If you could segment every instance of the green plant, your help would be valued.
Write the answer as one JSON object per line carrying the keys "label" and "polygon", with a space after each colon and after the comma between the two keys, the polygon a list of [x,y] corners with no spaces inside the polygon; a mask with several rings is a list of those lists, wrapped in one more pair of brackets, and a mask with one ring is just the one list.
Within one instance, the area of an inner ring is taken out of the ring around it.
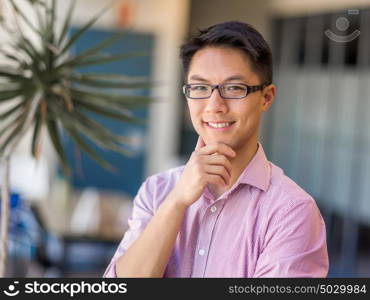
{"label": "green plant", "polygon": [[[51,0],[50,4],[43,0],[22,0],[29,2],[38,20],[37,25],[33,24],[13,0],[6,1],[13,12],[13,26],[3,20],[1,26],[11,38],[0,47],[0,55],[8,60],[9,64],[0,64],[0,105],[6,102],[14,104],[0,115],[0,122],[5,125],[0,129],[0,154],[3,177],[2,189],[1,246],[0,276],[4,275],[4,266],[6,259],[8,232],[9,172],[9,160],[16,146],[27,131],[33,129],[31,149],[32,155],[37,159],[40,153],[42,130],[46,128],[65,174],[71,174],[61,138],[62,132],[70,137],[74,143],[105,168],[113,169],[109,163],[102,159],[86,140],[87,139],[100,146],[126,155],[129,152],[122,147],[129,142],[128,138],[115,134],[93,119],[88,112],[130,123],[143,124],[143,120],[134,116],[131,109],[149,104],[150,97],[126,95],[123,91],[119,93],[111,91],[130,89],[148,88],[149,84],[145,79],[113,74],[79,73],[76,68],[127,59],[144,53],[131,53],[112,55],[101,53],[103,49],[122,38],[121,32],[74,56],[69,53],[71,47],[99,18],[106,10],[102,11],[72,35],[68,35],[71,23],[71,18],[76,0],[72,1],[61,29],[57,32],[55,23],[56,17],[56,0]],[[30,39],[23,31],[23,22],[37,39]]]}

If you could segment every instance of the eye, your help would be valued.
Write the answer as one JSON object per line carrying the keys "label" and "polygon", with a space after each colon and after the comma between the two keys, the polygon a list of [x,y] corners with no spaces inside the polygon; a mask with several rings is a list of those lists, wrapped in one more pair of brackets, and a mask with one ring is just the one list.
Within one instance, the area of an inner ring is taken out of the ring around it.
{"label": "eye", "polygon": [[193,91],[204,91],[208,90],[208,86],[206,85],[190,85],[190,89]]}
{"label": "eye", "polygon": [[245,86],[241,85],[234,84],[232,85],[227,85],[226,88],[228,91],[243,91],[247,88]]}

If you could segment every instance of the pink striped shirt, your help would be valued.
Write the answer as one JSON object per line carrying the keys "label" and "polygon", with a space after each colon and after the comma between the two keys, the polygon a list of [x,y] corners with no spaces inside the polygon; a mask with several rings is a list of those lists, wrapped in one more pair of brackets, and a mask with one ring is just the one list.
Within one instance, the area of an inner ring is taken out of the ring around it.
{"label": "pink striped shirt", "polygon": [[[261,144],[259,144],[258,151],[232,187],[216,200],[207,187],[201,198],[188,208],[165,272],[165,277],[326,277],[328,272],[328,260],[325,224],[314,199],[284,174],[282,170],[267,160]],[[134,200],[133,212],[128,222],[129,227],[103,277],[116,277],[115,262],[128,248],[144,229],[159,206],[176,184],[184,168],[182,166],[148,177],[141,186]]]}

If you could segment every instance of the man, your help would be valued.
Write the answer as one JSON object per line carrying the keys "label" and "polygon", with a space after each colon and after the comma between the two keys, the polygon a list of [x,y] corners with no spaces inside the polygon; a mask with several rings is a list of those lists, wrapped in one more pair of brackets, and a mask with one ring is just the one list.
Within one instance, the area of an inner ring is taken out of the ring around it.
{"label": "man", "polygon": [[132,216],[129,220],[129,228],[105,273],[106,277],[326,277],[328,270],[328,261],[325,225],[314,200],[283,173],[281,169],[267,160],[261,145],[258,141],[261,115],[272,106],[276,89],[272,82],[272,58],[269,46],[260,34],[248,24],[237,22],[226,22],[209,27],[181,47],[181,55],[187,83],[183,88],[188,105],[193,126],[199,135],[198,143],[187,164],[150,177],[143,183],[135,199]]}

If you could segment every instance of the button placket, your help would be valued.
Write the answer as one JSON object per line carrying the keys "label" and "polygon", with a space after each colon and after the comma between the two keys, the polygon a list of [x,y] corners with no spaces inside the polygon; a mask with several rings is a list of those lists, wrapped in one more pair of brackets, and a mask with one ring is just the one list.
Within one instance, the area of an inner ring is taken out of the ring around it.
{"label": "button placket", "polygon": [[[218,216],[220,213],[222,206],[219,204],[214,203],[212,206],[207,208],[202,221],[200,225],[200,229],[198,239],[194,261],[192,276],[197,277],[204,277],[207,265],[207,260],[211,244],[212,236],[216,223]],[[220,199],[216,202],[220,203]]]}
{"label": "button placket", "polygon": [[205,254],[205,250],[204,249],[200,249],[198,252],[199,255],[203,256]]}

